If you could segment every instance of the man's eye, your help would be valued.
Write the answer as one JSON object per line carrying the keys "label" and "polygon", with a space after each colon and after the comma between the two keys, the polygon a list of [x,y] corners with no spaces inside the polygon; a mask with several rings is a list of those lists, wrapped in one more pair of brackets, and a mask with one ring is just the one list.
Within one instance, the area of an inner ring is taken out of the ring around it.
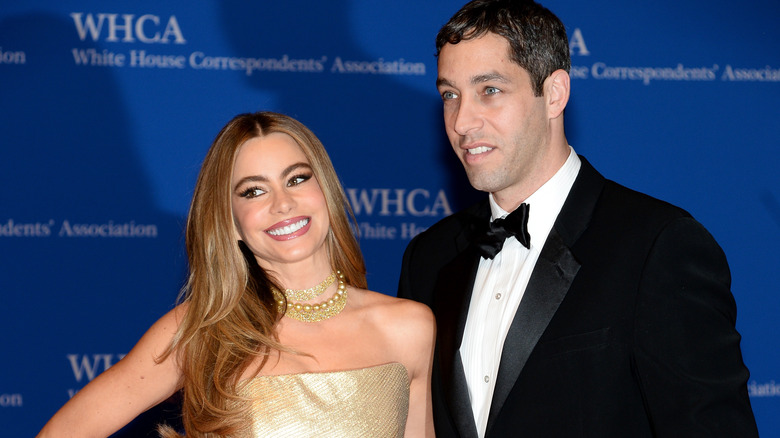
{"label": "man's eye", "polygon": [[488,95],[500,93],[501,90],[495,87],[487,87],[485,90],[485,94]]}
{"label": "man's eye", "polygon": [[447,100],[451,100],[457,98],[457,94],[451,91],[446,91],[441,94],[442,95],[442,99],[446,101]]}

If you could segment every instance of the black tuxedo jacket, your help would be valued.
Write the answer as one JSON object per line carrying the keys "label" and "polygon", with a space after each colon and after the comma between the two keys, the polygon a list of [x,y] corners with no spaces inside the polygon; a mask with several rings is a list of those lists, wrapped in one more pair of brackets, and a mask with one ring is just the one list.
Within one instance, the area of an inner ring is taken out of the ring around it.
{"label": "black tuxedo jacket", "polygon": [[[582,167],[540,255],[505,342],[487,427],[486,437],[638,438],[643,437],[757,437],[757,430],[746,388],[748,373],[741,356],[740,337],[735,328],[736,308],[730,289],[730,274],[724,253],[708,232],[685,211],[605,179],[582,157]],[[435,224],[410,242],[404,256],[398,295],[428,304],[436,315],[438,327],[432,386],[437,437],[477,437],[459,351],[479,257],[469,240],[474,230],[489,222],[490,208],[487,200]]]}

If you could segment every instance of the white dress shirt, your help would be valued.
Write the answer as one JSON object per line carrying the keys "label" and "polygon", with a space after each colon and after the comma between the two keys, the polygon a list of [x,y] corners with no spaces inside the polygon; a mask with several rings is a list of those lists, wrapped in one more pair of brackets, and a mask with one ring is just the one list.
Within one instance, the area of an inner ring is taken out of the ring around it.
{"label": "white dress shirt", "polygon": [[[515,238],[507,238],[501,251],[492,260],[481,258],[475,280],[460,350],[475,421],[480,438],[484,437],[504,342],[507,334],[543,246],[580,169],[580,159],[571,147],[569,156],[564,164],[551,179],[525,200],[530,207],[528,225],[528,230],[531,237],[530,248],[526,248]],[[498,206],[491,193],[489,197],[492,219],[505,217],[508,213]]]}

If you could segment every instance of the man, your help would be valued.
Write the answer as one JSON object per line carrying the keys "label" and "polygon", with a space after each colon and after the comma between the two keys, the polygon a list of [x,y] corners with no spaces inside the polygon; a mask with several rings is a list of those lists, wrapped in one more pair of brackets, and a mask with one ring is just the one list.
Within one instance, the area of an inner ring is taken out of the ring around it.
{"label": "man", "polygon": [[740,336],[735,329],[736,312],[725,255],[707,231],[685,211],[605,179],[566,143],[563,115],[570,91],[568,43],[564,26],[550,11],[531,1],[476,0],[466,5],[441,29],[437,38],[438,78],[446,131],[473,187],[489,193],[488,199],[439,222],[410,242],[404,257],[398,295],[429,304],[437,317],[438,329],[433,381],[434,413],[437,437],[756,437],[757,431],[746,388],[748,373],[739,350]]}

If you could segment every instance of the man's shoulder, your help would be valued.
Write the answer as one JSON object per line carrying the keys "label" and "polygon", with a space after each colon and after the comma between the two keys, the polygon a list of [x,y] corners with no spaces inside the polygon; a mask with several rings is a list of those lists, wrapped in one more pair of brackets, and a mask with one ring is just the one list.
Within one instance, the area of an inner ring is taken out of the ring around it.
{"label": "man's shoulder", "polygon": [[618,215],[661,217],[680,217],[691,216],[687,211],[666,201],[628,187],[602,176],[583,156],[579,156],[583,163],[580,177],[584,178],[584,191],[577,192],[576,197],[591,196],[595,187],[598,194],[596,204],[598,208],[605,208]]}
{"label": "man's shoulder", "polygon": [[[482,201],[442,219],[412,239],[404,252],[398,296],[413,299],[431,305],[436,283],[443,270],[469,248],[471,234],[482,220],[487,223],[491,214],[487,198]],[[473,257],[478,257],[475,252]]]}
{"label": "man's shoulder", "polygon": [[488,222],[490,215],[490,210],[487,198],[440,220],[421,233],[417,235],[409,242],[404,255],[405,263],[417,265],[422,264],[426,266],[438,265],[447,262],[468,247],[471,235],[480,221]]}
{"label": "man's shoulder", "polygon": [[453,238],[468,230],[480,221],[485,221],[489,219],[490,213],[488,199],[484,199],[448,216],[443,218],[415,237],[415,240],[421,241],[436,240],[449,238]]}
{"label": "man's shoulder", "polygon": [[611,214],[616,214],[620,216],[629,216],[637,220],[641,219],[666,221],[684,217],[691,217],[690,213],[682,208],[671,203],[642,192],[632,189],[610,180],[607,180],[601,197],[599,205],[612,211]]}

